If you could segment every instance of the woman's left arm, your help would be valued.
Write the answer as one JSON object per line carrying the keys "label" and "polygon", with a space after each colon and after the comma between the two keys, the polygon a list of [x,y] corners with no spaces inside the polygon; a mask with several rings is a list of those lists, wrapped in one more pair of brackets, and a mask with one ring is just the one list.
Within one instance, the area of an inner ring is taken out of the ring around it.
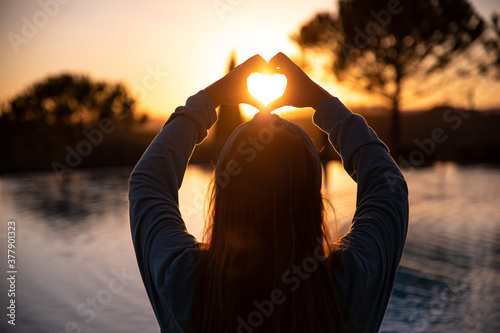
{"label": "woman's left arm", "polygon": [[[156,279],[163,279],[162,274],[176,256],[186,248],[196,244],[194,237],[187,233],[185,225],[179,210],[178,193],[186,167],[195,145],[201,142],[206,137],[208,129],[215,123],[217,116],[211,100],[203,90],[188,99],[185,106],[177,108],[161,131],[152,142],[132,172],[129,183],[130,219],[132,236],[138,262],[145,285],[152,283],[157,285],[161,282]],[[156,258],[162,261],[156,263]]]}
{"label": "woman's left arm", "polygon": [[184,173],[195,145],[202,142],[207,135],[207,131],[217,120],[215,109],[219,104],[229,104],[248,103],[258,107],[263,107],[262,103],[249,94],[246,85],[246,81],[249,74],[260,69],[268,64],[259,55],[252,57],[234,69],[227,75],[188,99],[185,106],[178,107],[169,119],[164,127],[145,152],[133,171],[129,183],[130,216],[132,233],[138,260],[145,260],[150,252],[151,242],[160,230],[168,232],[167,240],[175,237],[175,243],[180,240],[185,240],[189,243],[193,243],[195,239],[187,235],[178,207],[178,191],[181,185]]}
{"label": "woman's left arm", "polygon": [[[196,239],[188,233],[179,210],[178,194],[189,159],[196,145],[202,142],[217,119],[215,108],[220,104],[231,104],[246,103],[261,106],[248,95],[248,90],[239,88],[244,84],[246,88],[246,80],[249,74],[265,61],[259,56],[254,56],[221,79],[188,99],[185,106],[178,107],[143,155],[132,172],[129,182],[130,222],[133,242],[141,275],[158,320],[163,328],[183,320],[172,315],[171,300],[167,296],[178,289],[167,271],[176,263],[182,267],[190,267],[189,256],[181,256],[197,245]],[[180,297],[189,297],[186,295],[176,295]]]}

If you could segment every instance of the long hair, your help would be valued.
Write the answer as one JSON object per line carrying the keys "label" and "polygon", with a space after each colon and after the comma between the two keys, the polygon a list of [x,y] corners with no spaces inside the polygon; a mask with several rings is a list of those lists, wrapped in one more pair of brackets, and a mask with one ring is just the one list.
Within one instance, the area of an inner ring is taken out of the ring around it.
{"label": "long hair", "polygon": [[193,332],[341,332],[346,330],[345,317],[339,302],[332,273],[333,267],[336,263],[331,252],[329,234],[325,219],[321,191],[322,173],[318,155],[311,141],[299,127],[275,115],[258,114],[253,119],[236,129],[221,152],[215,169],[210,198],[208,224],[205,231],[205,250],[202,254],[192,314]]}

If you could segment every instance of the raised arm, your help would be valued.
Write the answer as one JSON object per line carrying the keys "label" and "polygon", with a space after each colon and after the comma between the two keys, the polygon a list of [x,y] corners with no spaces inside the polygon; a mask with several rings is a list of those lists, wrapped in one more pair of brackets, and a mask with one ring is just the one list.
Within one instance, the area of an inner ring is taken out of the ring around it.
{"label": "raised arm", "polygon": [[344,249],[337,254],[342,264],[335,268],[334,275],[338,282],[340,298],[347,311],[364,332],[378,332],[386,310],[392,290],[395,275],[403,252],[408,226],[408,193],[406,183],[399,169],[389,154],[387,147],[383,144],[361,116],[352,113],[336,98],[331,95],[314,82],[284,55],[279,53],[269,63],[278,68],[288,79],[287,91],[280,99],[275,101],[271,107],[289,105],[301,107],[308,106],[316,109],[313,119],[315,124],[329,135],[330,142],[341,156],[345,170],[358,183],[357,196],[357,207],[350,230],[340,241]]}
{"label": "raised arm", "polygon": [[342,157],[344,168],[357,183],[357,198],[356,211],[349,231],[340,241],[344,248],[338,254],[343,266],[336,269],[334,274],[340,287],[339,291],[345,307],[364,332],[378,332],[383,320],[391,295],[396,273],[404,248],[408,226],[408,193],[406,183],[399,169],[388,153],[387,147],[383,144],[361,116],[353,114],[335,97],[324,100],[314,115],[314,122],[327,133],[332,144]]}
{"label": "raised arm", "polygon": [[196,143],[200,142],[205,138],[207,131],[216,121],[216,112],[209,97],[203,90],[188,99],[185,106],[178,107],[161,131],[150,145],[132,172],[129,182],[130,222],[132,237],[138,264],[144,284],[159,323],[163,328],[172,323],[171,310],[169,306],[171,296],[168,301],[166,295],[170,294],[173,286],[168,283],[168,271],[181,256],[189,259],[197,242],[187,231],[179,210],[178,201],[178,193],[189,158]]}
{"label": "raised arm", "polygon": [[186,326],[189,313],[185,312],[185,307],[175,307],[176,302],[184,303],[193,289],[192,286],[183,292],[181,285],[189,280],[191,276],[176,277],[175,272],[195,270],[183,269],[175,269],[175,265],[194,268],[196,262],[197,250],[197,241],[187,231],[179,210],[178,194],[189,159],[196,144],[200,143],[207,135],[207,131],[217,120],[216,107],[221,104],[247,103],[263,108],[246,90],[239,87],[246,84],[246,79],[252,71],[257,71],[259,66],[268,64],[259,56],[254,56],[236,68],[223,78],[188,99],[185,106],[178,107],[143,155],[132,172],[129,182],[130,222],[133,242],[138,263],[145,287],[160,325],[164,330]]}

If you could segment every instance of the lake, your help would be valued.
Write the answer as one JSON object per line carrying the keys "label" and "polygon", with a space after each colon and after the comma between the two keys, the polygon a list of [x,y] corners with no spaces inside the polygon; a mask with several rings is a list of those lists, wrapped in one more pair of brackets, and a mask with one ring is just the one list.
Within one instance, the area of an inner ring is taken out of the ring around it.
{"label": "lake", "polygon": [[[2,313],[0,327],[1,332],[160,332],[140,277],[130,235],[127,191],[130,168],[105,169],[76,171],[62,184],[52,172],[0,176],[0,239],[1,267],[4,278],[0,280]],[[404,171],[410,189],[410,226],[407,243],[388,310],[381,332],[500,332],[500,169],[486,166],[461,166],[451,163],[442,163],[429,168]],[[211,174],[211,168],[194,165],[188,168],[180,193],[180,206],[189,231],[201,240],[203,229],[203,200]],[[346,174],[338,162],[329,162],[324,191],[336,209],[335,217],[340,233],[346,231],[355,208],[356,185]],[[15,228],[14,274],[7,273],[7,248],[14,235],[8,233],[9,220]],[[15,327],[7,323],[11,298],[15,300]],[[12,280],[6,280],[14,275],[15,298],[8,295]]]}

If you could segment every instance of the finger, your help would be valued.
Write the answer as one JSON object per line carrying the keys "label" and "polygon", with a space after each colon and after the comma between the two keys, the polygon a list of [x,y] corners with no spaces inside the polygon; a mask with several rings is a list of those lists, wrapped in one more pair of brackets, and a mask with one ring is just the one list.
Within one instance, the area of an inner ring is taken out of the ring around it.
{"label": "finger", "polygon": [[290,59],[284,54],[285,53],[279,52],[273,56],[269,61],[269,64],[273,65],[279,63],[283,63],[286,59]]}
{"label": "finger", "polygon": [[273,56],[269,62],[269,64],[274,70],[278,70],[285,74],[289,73],[297,67],[286,55],[281,52],[280,52]]}
{"label": "finger", "polygon": [[269,75],[279,74],[283,75],[287,76],[286,75],[282,69],[278,67],[279,68],[274,68],[270,66],[269,71]]}
{"label": "finger", "polygon": [[244,61],[239,65],[236,67],[239,67],[245,64],[247,65],[252,63],[257,62],[265,61],[259,54],[255,54]]}
{"label": "finger", "polygon": [[288,105],[288,104],[284,95],[276,99],[268,104],[265,108],[266,112],[271,112],[276,109],[284,106]]}
{"label": "finger", "polygon": [[249,93],[246,93],[244,98],[243,103],[248,104],[255,107],[260,111],[266,110],[265,109],[265,105],[259,100]]}
{"label": "finger", "polygon": [[243,66],[246,73],[259,72],[268,70],[269,65],[268,64],[260,55],[256,54],[248,59],[243,63],[239,66]]}

